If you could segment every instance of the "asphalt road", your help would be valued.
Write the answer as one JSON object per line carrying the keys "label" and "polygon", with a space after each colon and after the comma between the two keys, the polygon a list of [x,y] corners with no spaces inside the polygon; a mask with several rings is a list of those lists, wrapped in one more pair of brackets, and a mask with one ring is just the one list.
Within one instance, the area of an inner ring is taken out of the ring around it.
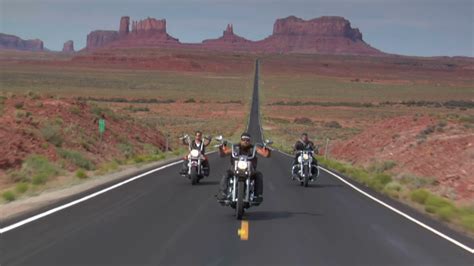
{"label": "asphalt road", "polygon": [[[333,176],[323,171],[319,179],[308,188],[301,187],[288,179],[291,158],[276,151],[270,159],[259,158],[259,168],[264,174],[264,200],[263,205],[247,210],[245,218],[249,226],[248,240],[241,240],[237,233],[242,221],[236,221],[232,208],[220,206],[215,199],[219,179],[229,164],[229,158],[221,159],[216,154],[210,155],[211,176],[195,187],[189,181],[178,175],[179,165],[166,168],[95,197],[7,232],[0,235],[0,264],[5,265],[451,265],[474,265],[474,255],[368,198]],[[381,196],[377,197],[431,226],[471,247],[473,241],[406,207]],[[258,75],[256,75],[254,98],[248,131],[259,141],[260,135],[258,107]]]}

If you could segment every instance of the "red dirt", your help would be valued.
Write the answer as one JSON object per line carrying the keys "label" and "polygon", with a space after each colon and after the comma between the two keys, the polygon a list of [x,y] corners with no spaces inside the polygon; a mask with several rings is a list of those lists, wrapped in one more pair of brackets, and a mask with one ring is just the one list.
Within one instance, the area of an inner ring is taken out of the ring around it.
{"label": "red dirt", "polygon": [[[86,103],[68,99],[52,99],[42,98],[34,100],[26,97],[16,97],[5,100],[3,112],[0,118],[0,172],[7,169],[20,167],[24,159],[31,154],[42,154],[54,162],[59,158],[54,145],[48,143],[41,133],[41,128],[45,127],[45,121],[51,121],[60,120],[61,129],[60,134],[63,141],[62,148],[69,149],[83,153],[88,158],[97,163],[116,158],[123,158],[123,155],[117,147],[118,143],[126,141],[132,145],[136,150],[141,151],[144,143],[149,143],[161,148],[164,148],[164,139],[161,133],[155,129],[147,128],[128,118],[122,118],[106,117],[106,131],[103,137],[103,143],[99,145],[97,118],[91,111],[92,107]],[[20,103],[24,103],[20,109],[14,106],[19,107]]]}
{"label": "red dirt", "polygon": [[376,161],[381,162],[391,160],[397,162],[397,166],[391,170],[395,173],[410,173],[424,177],[434,177],[439,183],[438,190],[442,193],[449,193],[442,188],[454,188],[456,200],[474,200],[474,166],[473,162],[474,156],[474,135],[472,130],[466,130],[461,124],[450,122],[440,131],[436,130],[428,135],[424,141],[420,138],[420,132],[431,126],[436,126],[439,122],[429,116],[418,117],[404,116],[389,119],[375,124],[350,140],[337,143],[331,150],[331,155],[339,159],[350,161],[357,164],[366,166]]}

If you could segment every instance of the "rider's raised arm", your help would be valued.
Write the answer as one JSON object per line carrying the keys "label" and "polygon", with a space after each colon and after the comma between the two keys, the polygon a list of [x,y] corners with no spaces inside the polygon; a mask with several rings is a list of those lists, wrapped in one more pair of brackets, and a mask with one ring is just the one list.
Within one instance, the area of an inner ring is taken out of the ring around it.
{"label": "rider's raised arm", "polygon": [[204,142],[203,142],[205,147],[209,145],[210,144],[212,140],[212,136],[209,136],[204,138]]}
{"label": "rider's raised arm", "polygon": [[266,148],[256,147],[256,152],[263,157],[266,157],[267,158],[271,156],[271,150],[265,147]]}
{"label": "rider's raised arm", "polygon": [[219,146],[219,153],[221,157],[224,157],[231,154],[232,153],[232,149],[226,146],[226,145],[223,145]]}

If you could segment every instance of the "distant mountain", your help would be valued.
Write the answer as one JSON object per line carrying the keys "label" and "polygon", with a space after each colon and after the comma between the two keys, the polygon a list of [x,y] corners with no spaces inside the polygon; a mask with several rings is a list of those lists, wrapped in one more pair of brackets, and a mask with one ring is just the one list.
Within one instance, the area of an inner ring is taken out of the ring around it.
{"label": "distant mountain", "polygon": [[17,36],[8,34],[0,33],[0,49],[12,49],[16,50],[35,51],[43,51],[45,50],[43,46],[43,41],[39,40],[40,39],[28,40],[24,40]]}

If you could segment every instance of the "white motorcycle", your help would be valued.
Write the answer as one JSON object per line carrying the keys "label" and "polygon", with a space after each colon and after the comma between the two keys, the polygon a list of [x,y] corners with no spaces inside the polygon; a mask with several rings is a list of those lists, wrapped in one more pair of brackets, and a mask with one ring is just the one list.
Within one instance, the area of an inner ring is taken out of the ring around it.
{"label": "white motorcycle", "polygon": [[307,187],[309,182],[313,182],[319,175],[319,170],[317,164],[313,164],[313,156],[314,150],[303,150],[297,152],[297,164],[292,166],[292,173],[296,173],[296,179],[300,182],[301,186]]}
{"label": "white motorcycle", "polygon": [[187,135],[184,136],[179,139],[186,138],[189,146],[189,153],[187,156],[188,161],[187,168],[187,172],[184,176],[191,180],[191,185],[195,185],[205,176],[204,171],[209,171],[209,169],[204,169],[203,163],[206,159],[203,153],[204,144],[200,145],[199,149],[193,149],[192,144],[191,138]]}

